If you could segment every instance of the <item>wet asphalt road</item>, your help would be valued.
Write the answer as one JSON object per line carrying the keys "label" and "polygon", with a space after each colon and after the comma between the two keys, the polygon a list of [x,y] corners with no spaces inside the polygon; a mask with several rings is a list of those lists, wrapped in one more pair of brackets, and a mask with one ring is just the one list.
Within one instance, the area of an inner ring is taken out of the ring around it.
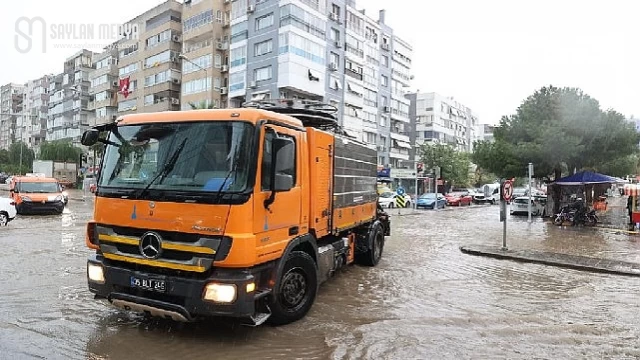
{"label": "wet asphalt road", "polygon": [[[183,324],[145,320],[138,316],[122,312],[93,299],[86,286],[85,259],[90,252],[84,245],[84,224],[91,217],[92,204],[71,200],[64,215],[21,217],[0,230],[0,310],[0,359],[42,358],[53,359],[394,359],[543,358],[640,358],[640,296],[640,279],[592,273],[464,255],[458,249],[463,244],[502,244],[502,230],[497,206],[473,206],[392,218],[394,235],[388,239],[381,263],[376,268],[350,267],[322,287],[314,306],[306,319],[287,326],[251,328],[221,324]],[[604,257],[640,262],[640,238],[601,230],[560,227],[536,219],[529,225],[525,218],[508,217],[508,246]]]}

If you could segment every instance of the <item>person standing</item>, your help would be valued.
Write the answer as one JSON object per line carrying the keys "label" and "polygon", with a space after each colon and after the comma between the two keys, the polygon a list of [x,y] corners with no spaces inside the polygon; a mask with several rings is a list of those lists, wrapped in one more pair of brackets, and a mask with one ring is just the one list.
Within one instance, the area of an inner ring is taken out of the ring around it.
{"label": "person standing", "polygon": [[629,194],[627,201],[627,206],[629,220],[629,224],[633,224],[632,217],[633,210],[633,206],[634,196],[630,195]]}

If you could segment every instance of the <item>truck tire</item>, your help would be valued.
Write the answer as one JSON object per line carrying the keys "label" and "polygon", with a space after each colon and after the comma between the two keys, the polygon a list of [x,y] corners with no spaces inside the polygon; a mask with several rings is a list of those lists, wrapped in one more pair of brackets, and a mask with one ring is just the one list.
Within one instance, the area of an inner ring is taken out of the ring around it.
{"label": "truck tire", "polygon": [[373,226],[369,234],[369,245],[367,251],[357,256],[357,260],[359,264],[367,266],[375,266],[378,264],[383,252],[385,239],[384,234],[384,229],[380,223],[376,222]]}
{"label": "truck tire", "polygon": [[272,313],[268,321],[272,325],[285,325],[296,321],[302,318],[307,314],[314,302],[316,297],[318,287],[317,270],[316,265],[312,257],[303,251],[292,251],[288,257],[282,271],[282,276],[278,280],[274,294],[270,301],[269,307]]}

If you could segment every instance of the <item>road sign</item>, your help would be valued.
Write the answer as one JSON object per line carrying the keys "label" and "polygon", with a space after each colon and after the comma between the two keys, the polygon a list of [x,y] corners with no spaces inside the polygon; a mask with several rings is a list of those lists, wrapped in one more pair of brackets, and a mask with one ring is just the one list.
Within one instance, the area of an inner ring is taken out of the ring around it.
{"label": "road sign", "polygon": [[505,201],[510,201],[513,194],[513,184],[511,180],[505,180],[502,186],[502,196]]}
{"label": "road sign", "polygon": [[403,187],[399,186],[396,191],[397,195],[403,196],[405,192]]}
{"label": "road sign", "polygon": [[400,208],[404,208],[406,205],[406,203],[404,195],[399,195],[396,195],[395,200],[396,207]]}

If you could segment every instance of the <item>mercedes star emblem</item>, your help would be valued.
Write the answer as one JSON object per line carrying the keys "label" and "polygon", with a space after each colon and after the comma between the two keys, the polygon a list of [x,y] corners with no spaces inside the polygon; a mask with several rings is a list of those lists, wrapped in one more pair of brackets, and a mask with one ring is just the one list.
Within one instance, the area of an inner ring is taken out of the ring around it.
{"label": "mercedes star emblem", "polygon": [[161,245],[162,241],[160,237],[157,233],[153,232],[146,232],[141,238],[139,248],[141,253],[145,258],[150,259],[155,259],[159,258],[162,252]]}

